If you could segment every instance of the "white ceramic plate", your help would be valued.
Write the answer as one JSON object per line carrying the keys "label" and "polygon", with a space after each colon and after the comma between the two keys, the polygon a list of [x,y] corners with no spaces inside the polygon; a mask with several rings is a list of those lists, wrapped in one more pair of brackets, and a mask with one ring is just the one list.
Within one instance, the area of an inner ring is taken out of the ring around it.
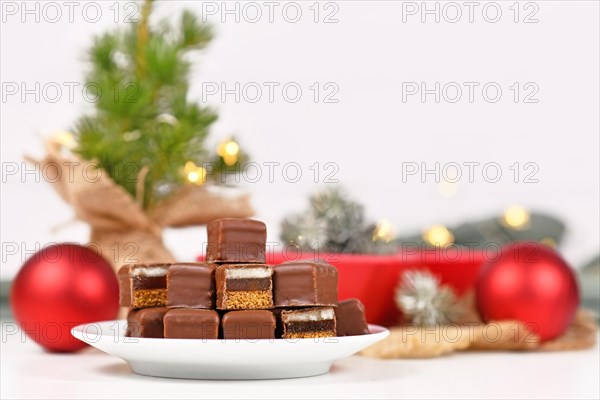
{"label": "white ceramic plate", "polygon": [[388,336],[389,330],[376,325],[369,325],[371,333],[367,335],[318,339],[304,339],[290,340],[282,339],[266,340],[224,340],[129,338],[125,336],[126,320],[114,320],[80,325],[73,328],[71,332],[73,336],[105,352],[125,360],[134,373],[160,377],[196,379],[268,379],[302,377],[323,374],[329,371],[334,361],[347,357]]}

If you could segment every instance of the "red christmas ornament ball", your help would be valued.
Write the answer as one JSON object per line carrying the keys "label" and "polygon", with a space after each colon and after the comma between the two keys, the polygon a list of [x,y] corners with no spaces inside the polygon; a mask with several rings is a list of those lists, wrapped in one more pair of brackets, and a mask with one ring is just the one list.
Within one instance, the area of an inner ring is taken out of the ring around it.
{"label": "red christmas ornament ball", "polygon": [[45,247],[27,260],[19,272],[12,285],[10,296],[10,302],[14,317],[24,332],[32,339],[48,350],[60,352],[71,352],[84,348],[86,344],[74,338],[70,333],[70,329],[79,324],[116,318],[119,309],[118,298],[118,282],[111,266],[100,254],[90,248],[74,244],[59,244]]}
{"label": "red christmas ornament ball", "polygon": [[573,271],[557,252],[543,244],[532,242],[517,242],[502,248],[498,257],[483,267],[476,285],[477,306],[481,317],[487,322],[494,320],[517,320],[524,323],[544,341],[552,339],[564,333],[572,321],[579,303],[579,291]]}

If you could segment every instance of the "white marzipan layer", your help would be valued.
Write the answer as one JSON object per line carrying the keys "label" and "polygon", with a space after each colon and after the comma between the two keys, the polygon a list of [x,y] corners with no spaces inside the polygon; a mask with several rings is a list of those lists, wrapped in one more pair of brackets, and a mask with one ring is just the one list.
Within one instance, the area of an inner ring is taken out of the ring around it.
{"label": "white marzipan layer", "polygon": [[286,314],[287,321],[313,321],[330,320],[334,318],[334,312],[332,308],[325,308],[323,309],[306,311],[304,312],[297,312]]}
{"label": "white marzipan layer", "polygon": [[156,277],[165,276],[167,273],[168,267],[157,266],[155,267],[139,267],[131,269],[131,275],[136,276],[152,277]]}
{"label": "white marzipan layer", "polygon": [[272,269],[268,268],[261,268],[246,267],[242,268],[236,268],[226,269],[226,279],[256,279],[267,278],[271,277],[272,273]]}

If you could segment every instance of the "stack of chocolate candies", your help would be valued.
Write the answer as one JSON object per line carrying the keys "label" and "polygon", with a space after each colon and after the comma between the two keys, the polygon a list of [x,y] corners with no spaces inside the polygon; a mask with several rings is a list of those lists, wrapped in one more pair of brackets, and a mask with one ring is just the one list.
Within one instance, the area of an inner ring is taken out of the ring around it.
{"label": "stack of chocolate candies", "polygon": [[306,261],[291,262],[273,266],[265,264],[266,224],[256,220],[227,218],[213,221],[207,225],[208,235],[206,262],[192,263],[126,265],[119,270],[120,296],[121,306],[129,307],[127,336],[135,337],[206,339],[234,339],[313,338],[369,334],[362,304],[356,299],[337,302],[337,270],[329,264]]}

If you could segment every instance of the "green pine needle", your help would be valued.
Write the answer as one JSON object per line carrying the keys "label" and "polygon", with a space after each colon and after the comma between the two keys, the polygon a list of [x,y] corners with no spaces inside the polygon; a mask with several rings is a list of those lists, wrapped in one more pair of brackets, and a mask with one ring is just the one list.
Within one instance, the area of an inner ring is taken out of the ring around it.
{"label": "green pine needle", "polygon": [[77,153],[84,158],[97,161],[116,183],[122,186],[135,198],[138,177],[142,168],[147,167],[148,171],[144,181],[143,206],[148,209],[183,183],[182,167],[189,160],[199,163],[207,160],[207,152],[203,144],[211,125],[217,118],[216,112],[188,101],[190,64],[185,57],[189,51],[200,49],[207,45],[212,37],[211,30],[187,10],[182,14],[180,27],[171,27],[164,20],[154,28],[148,24],[152,1],[146,0],[140,21],[128,30],[106,33],[94,39],[88,54],[90,69],[86,77],[88,94],[98,93],[93,111],[81,117],[75,124],[75,131],[78,141]]}

